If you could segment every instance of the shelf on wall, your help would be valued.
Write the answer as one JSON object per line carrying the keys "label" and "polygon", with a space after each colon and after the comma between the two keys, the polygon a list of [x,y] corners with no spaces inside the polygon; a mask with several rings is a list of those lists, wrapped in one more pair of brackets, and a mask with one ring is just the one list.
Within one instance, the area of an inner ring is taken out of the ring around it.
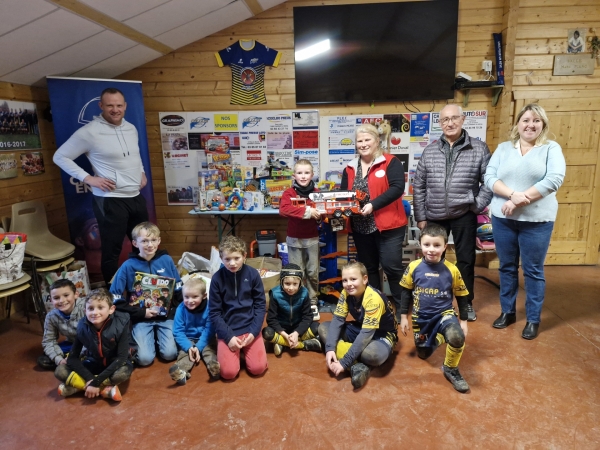
{"label": "shelf on wall", "polygon": [[461,89],[457,89],[464,93],[463,104],[464,107],[468,107],[470,91],[473,90],[493,89],[492,106],[494,107],[497,105],[500,95],[505,85],[496,85],[498,86],[474,87],[467,88]]}

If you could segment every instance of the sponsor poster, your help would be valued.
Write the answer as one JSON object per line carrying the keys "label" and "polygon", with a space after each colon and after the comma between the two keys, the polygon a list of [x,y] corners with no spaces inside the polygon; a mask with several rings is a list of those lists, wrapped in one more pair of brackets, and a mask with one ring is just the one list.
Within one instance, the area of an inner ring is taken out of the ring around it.
{"label": "sponsor poster", "polygon": [[[215,153],[224,151],[229,154],[228,164],[255,167],[259,176],[268,176],[268,163],[281,168],[292,167],[297,157],[301,154],[306,156],[311,162],[315,161],[315,173],[318,180],[319,130],[319,111],[282,111],[200,112],[159,112],[161,139],[166,181],[169,204],[182,204],[180,200],[176,201],[171,191],[187,189],[192,178],[198,179],[198,170],[208,169],[214,162]],[[227,150],[216,144],[222,141],[227,143]],[[197,191],[192,199],[197,202]],[[172,155],[186,155],[174,157]]]}
{"label": "sponsor poster", "polygon": [[42,149],[39,132],[38,117],[35,103],[6,100],[0,99],[0,151]]}
{"label": "sponsor poster", "polygon": [[[52,112],[56,144],[58,148],[78,129],[93,120],[94,116],[100,115],[99,100],[100,93],[106,88],[117,88],[124,93],[127,104],[125,119],[136,127],[139,137],[140,154],[148,182],[141,192],[146,201],[150,221],[156,222],[156,216],[150,158],[146,130],[146,121],[141,82],[136,81],[109,79],[108,80],[60,77],[47,77],[48,90]],[[102,280],[100,268],[100,240],[98,236],[96,220],[92,210],[92,190],[80,180],[72,178],[65,171],[61,172],[65,203],[70,206],[66,209],[71,241],[76,246],[75,257],[86,261],[91,282]],[[132,250],[130,240],[126,237],[123,242],[123,247],[119,261],[123,262]],[[74,161],[89,173],[94,173],[86,156],[82,155]]]}
{"label": "sponsor poster", "polygon": [[0,179],[16,178],[18,175],[17,161],[14,153],[0,153]]}

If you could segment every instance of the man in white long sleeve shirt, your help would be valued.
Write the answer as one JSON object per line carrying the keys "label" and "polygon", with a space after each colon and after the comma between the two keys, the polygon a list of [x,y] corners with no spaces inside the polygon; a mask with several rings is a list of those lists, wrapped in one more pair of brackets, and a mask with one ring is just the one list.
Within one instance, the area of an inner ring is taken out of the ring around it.
{"label": "man in white long sleeve shirt", "polygon": [[[53,158],[54,163],[71,176],[91,186],[93,195],[93,209],[98,223],[102,245],[102,256],[101,269],[105,282],[109,283],[118,268],[118,259],[122,249],[123,240],[126,235],[131,239],[131,232],[134,226],[149,219],[146,202],[140,191],[147,184],[138,143],[138,133],[135,127],[124,119],[127,104],[121,91],[115,88],[107,88],[102,93],[99,104],[102,113],[77,131],[58,149]],[[73,161],[82,154],[86,155],[92,166],[94,174],[89,174]]]}

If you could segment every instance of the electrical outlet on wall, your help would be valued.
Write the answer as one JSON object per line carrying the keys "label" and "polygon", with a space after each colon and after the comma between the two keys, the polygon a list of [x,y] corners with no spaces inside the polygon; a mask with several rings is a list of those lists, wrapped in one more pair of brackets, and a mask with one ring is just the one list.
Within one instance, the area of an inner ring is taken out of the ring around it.
{"label": "electrical outlet on wall", "polygon": [[490,60],[484,60],[482,63],[482,69],[483,71],[491,73],[492,69],[492,61]]}

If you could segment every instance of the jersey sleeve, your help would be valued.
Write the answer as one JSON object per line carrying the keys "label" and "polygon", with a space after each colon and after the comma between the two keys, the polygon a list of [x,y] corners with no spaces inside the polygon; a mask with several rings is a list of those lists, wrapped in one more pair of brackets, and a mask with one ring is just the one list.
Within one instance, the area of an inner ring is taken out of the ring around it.
{"label": "jersey sleeve", "polygon": [[407,267],[403,275],[399,284],[403,287],[410,290],[414,290],[414,284],[413,275],[414,271],[418,264],[419,264],[420,260],[418,260],[410,263]]}
{"label": "jersey sleeve", "polygon": [[263,61],[266,66],[270,66],[277,67],[280,61],[281,57],[281,53],[274,49],[268,47],[260,43],[256,42],[255,41],[255,45],[260,46],[260,52],[262,53],[262,57]]}
{"label": "jersey sleeve", "polygon": [[347,298],[347,294],[345,290],[343,290],[337,303],[336,308],[333,314],[337,316],[345,319],[347,316],[349,311],[346,298]]}
{"label": "jersey sleeve", "polygon": [[215,53],[215,56],[219,67],[223,67],[230,64],[232,60],[234,51],[233,45],[229,47],[225,48]]}

